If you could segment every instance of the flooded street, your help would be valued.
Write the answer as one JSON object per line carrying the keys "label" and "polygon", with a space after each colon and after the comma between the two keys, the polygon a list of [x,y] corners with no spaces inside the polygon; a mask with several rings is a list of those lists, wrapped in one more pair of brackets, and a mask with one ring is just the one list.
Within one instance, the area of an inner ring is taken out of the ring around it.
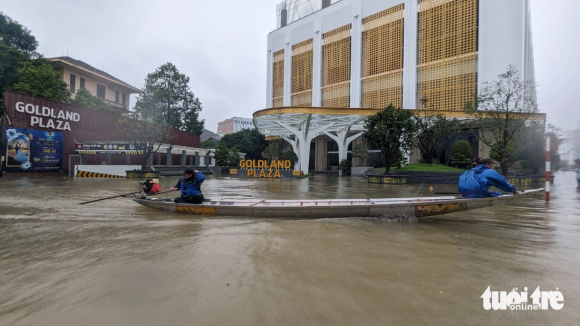
{"label": "flooded street", "polygon": [[[0,325],[524,325],[580,325],[580,192],[576,190],[575,172],[557,172],[549,206],[544,201],[543,195],[522,199],[508,205],[446,215],[418,221],[395,221],[388,218],[301,219],[253,219],[205,218],[154,211],[123,198],[78,205],[84,201],[138,190],[138,179],[0,178]],[[454,185],[388,185],[368,184],[364,178],[317,175],[305,180],[242,180],[209,176],[202,187],[206,198],[251,198],[274,199],[415,197],[432,195],[428,187],[433,186],[435,192],[456,192]],[[564,296],[563,310],[517,311],[484,310],[481,297],[490,284],[492,290],[510,291],[514,288],[528,288],[529,296],[539,285],[542,291],[561,291]],[[178,178],[161,178],[162,191],[169,189]]]}

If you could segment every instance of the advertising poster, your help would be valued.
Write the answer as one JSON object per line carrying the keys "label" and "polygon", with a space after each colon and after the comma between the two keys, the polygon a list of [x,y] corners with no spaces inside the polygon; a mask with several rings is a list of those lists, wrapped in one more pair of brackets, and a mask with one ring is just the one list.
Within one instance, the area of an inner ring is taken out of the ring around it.
{"label": "advertising poster", "polygon": [[9,171],[58,171],[62,169],[63,139],[63,133],[18,128],[4,127],[6,161],[4,170]]}

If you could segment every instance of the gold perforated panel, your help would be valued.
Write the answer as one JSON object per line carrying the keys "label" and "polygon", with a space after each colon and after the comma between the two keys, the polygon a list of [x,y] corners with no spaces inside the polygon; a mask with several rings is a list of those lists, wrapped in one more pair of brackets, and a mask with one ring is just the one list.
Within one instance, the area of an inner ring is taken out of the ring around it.
{"label": "gold perforated panel", "polygon": [[292,106],[310,107],[312,104],[312,82],[313,60],[313,39],[310,39],[293,45],[292,50],[292,95],[291,93]]}
{"label": "gold perforated panel", "polygon": [[350,62],[351,40],[351,25],[349,24],[323,34],[323,47],[322,82],[322,107],[339,107],[346,108],[350,107]]}
{"label": "gold perforated panel", "polygon": [[272,107],[283,107],[284,79],[284,49],[274,52],[273,59],[273,100]]}
{"label": "gold perforated panel", "polygon": [[402,84],[403,66],[403,32],[404,24],[403,17],[404,3],[396,6],[363,19],[362,45],[363,49],[362,62],[362,101],[361,106],[367,108],[383,108],[391,104],[401,108],[403,92]]}
{"label": "gold perforated panel", "polygon": [[420,104],[425,98],[428,109],[453,110],[462,110],[465,104],[473,99],[477,88],[477,34],[478,24],[477,20],[478,0],[421,0],[419,7],[418,63],[418,99]]}

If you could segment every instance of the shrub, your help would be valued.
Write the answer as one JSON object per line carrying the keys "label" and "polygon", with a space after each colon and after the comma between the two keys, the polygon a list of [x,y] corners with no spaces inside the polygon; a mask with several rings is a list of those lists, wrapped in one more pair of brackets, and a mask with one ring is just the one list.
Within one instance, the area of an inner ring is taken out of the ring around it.
{"label": "shrub", "polygon": [[458,140],[452,145],[451,149],[451,153],[450,166],[461,167],[470,167],[472,163],[471,155],[473,151],[471,145],[467,141],[463,140]]}
{"label": "shrub", "polygon": [[339,164],[339,170],[343,172],[348,172],[351,170],[352,164],[349,160],[345,159],[343,159]]}

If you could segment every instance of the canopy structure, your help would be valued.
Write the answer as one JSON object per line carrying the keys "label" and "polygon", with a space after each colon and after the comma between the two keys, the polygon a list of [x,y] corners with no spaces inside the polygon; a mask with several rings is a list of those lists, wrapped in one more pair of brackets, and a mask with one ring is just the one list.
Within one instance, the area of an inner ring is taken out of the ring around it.
{"label": "canopy structure", "polygon": [[[282,107],[261,110],[253,113],[253,121],[258,131],[268,137],[279,137],[290,143],[299,160],[294,168],[308,174],[309,167],[310,143],[315,137],[324,134],[337,142],[339,149],[339,162],[347,158],[347,150],[350,143],[364,132],[364,121],[367,116],[372,115],[382,110],[369,108],[335,108],[313,107]],[[447,118],[470,119],[463,111],[441,110],[428,110],[426,114],[431,115],[444,114]],[[545,120],[545,114],[540,113],[532,115],[531,120]],[[406,111],[415,109],[402,109]]]}
{"label": "canopy structure", "polygon": [[254,123],[259,132],[266,136],[280,137],[290,143],[299,160],[294,169],[302,170],[306,174],[309,168],[308,164],[310,147],[310,142],[319,135],[325,134],[338,143],[339,153],[339,161],[346,159],[348,146],[352,141],[362,135],[364,128],[364,120],[369,114],[373,114],[378,110],[373,110],[357,109],[315,108],[304,108],[290,107],[261,110],[254,113]]}

